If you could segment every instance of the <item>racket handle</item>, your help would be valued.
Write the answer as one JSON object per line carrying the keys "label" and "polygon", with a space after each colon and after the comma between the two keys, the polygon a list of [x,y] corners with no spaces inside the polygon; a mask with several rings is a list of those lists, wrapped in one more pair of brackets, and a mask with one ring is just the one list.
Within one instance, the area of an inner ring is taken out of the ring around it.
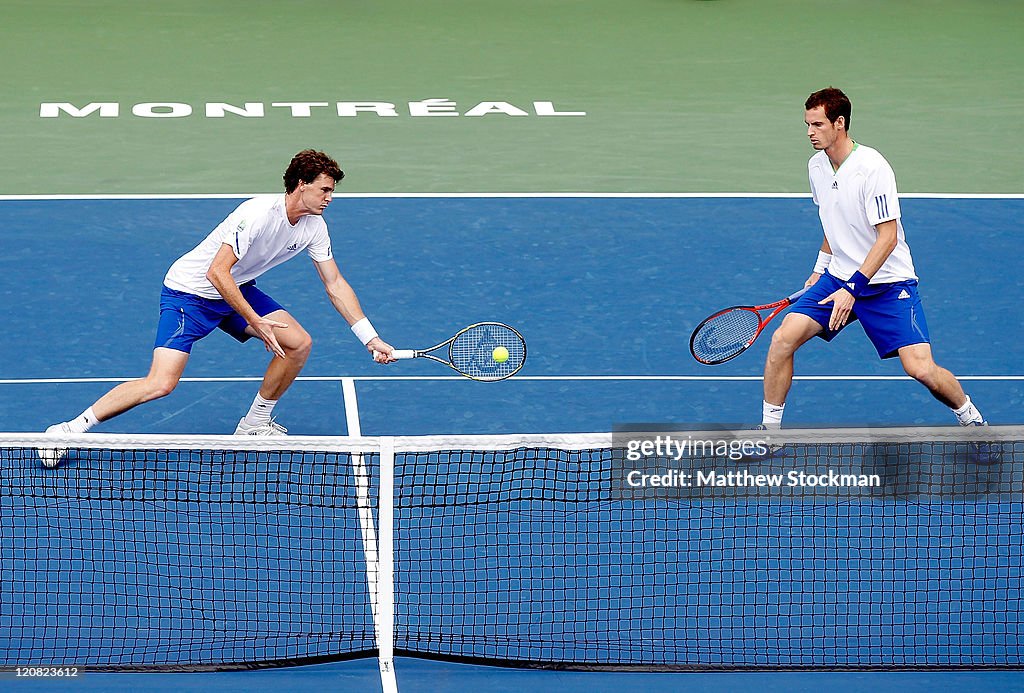
{"label": "racket handle", "polygon": [[401,360],[406,359],[411,359],[415,357],[415,350],[394,349],[392,353],[393,358]]}
{"label": "racket handle", "polygon": [[809,290],[810,287],[806,287],[789,296],[787,300],[791,303],[795,302],[798,299]]}

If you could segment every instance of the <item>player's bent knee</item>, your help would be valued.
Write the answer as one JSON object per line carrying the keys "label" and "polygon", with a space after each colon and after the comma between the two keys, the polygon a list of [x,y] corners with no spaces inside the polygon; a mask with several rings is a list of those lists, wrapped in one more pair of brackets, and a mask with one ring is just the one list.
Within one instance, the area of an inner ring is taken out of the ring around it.
{"label": "player's bent knee", "polygon": [[176,377],[163,375],[165,376],[148,377],[147,382],[148,386],[147,393],[147,399],[151,400],[165,397],[172,393],[180,380]]}
{"label": "player's bent knee", "polygon": [[935,380],[937,370],[937,366],[931,360],[915,360],[902,363],[906,374],[923,384],[928,385]]}
{"label": "player's bent knee", "polygon": [[307,333],[303,332],[287,345],[285,346],[286,352],[289,352],[295,358],[306,358],[312,350],[312,337]]}
{"label": "player's bent knee", "polygon": [[820,331],[821,327],[803,315],[795,314],[789,314],[777,330],[773,333],[769,349],[769,359],[780,358],[791,358],[798,349]]}
{"label": "player's bent knee", "polygon": [[769,358],[786,358],[792,356],[799,346],[799,342],[791,337],[786,331],[780,328],[772,336],[769,348]]}
{"label": "player's bent knee", "polygon": [[161,387],[151,391],[151,395],[150,400],[154,400],[159,399],[166,397],[171,394],[174,388],[166,387]]}

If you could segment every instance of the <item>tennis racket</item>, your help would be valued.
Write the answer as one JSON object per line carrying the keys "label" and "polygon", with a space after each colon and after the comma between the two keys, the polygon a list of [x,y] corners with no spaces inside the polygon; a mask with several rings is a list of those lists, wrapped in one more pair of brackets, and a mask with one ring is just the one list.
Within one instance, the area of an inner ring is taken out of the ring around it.
{"label": "tennis racket", "polygon": [[[701,322],[691,335],[690,344],[690,352],[698,362],[708,365],[715,365],[724,363],[738,356],[752,345],[769,322],[806,292],[805,288],[775,303],[757,306],[736,306],[724,309],[711,315]],[[761,311],[771,311],[766,317],[762,317]]]}
{"label": "tennis racket", "polygon": [[419,350],[394,350],[393,355],[396,359],[426,358],[446,365],[468,378],[480,381],[497,381],[511,377],[523,367],[526,357],[526,343],[521,334],[513,328],[499,322],[483,322],[466,327],[447,340],[427,349]]}

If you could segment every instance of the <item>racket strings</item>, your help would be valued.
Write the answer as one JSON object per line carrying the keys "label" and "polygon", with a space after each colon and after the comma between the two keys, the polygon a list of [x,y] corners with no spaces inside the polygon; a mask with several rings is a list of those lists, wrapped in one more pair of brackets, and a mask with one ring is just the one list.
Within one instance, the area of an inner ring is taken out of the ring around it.
{"label": "racket strings", "polygon": [[710,319],[694,334],[691,344],[693,355],[699,360],[707,363],[722,362],[742,352],[756,335],[760,326],[760,318],[757,313],[747,309],[735,308]]}
{"label": "racket strings", "polygon": [[[467,376],[481,380],[497,380],[505,378],[517,372],[523,365],[526,353],[525,342],[517,332],[508,326],[496,324],[481,324],[469,328],[458,335],[452,342],[449,352],[452,365]],[[495,360],[493,351],[500,346],[508,350],[508,359],[502,362]]]}

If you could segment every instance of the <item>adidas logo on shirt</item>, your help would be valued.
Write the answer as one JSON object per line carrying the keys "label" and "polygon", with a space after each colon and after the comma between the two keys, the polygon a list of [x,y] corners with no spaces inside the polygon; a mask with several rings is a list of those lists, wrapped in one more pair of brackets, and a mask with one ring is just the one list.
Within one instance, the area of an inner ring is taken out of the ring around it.
{"label": "adidas logo on shirt", "polygon": [[905,299],[910,298],[910,294],[908,293],[906,289],[902,289],[898,296],[898,299]]}
{"label": "adidas logo on shirt", "polygon": [[833,181],[832,186],[831,186],[833,190],[838,190],[838,183],[837,181]]}

